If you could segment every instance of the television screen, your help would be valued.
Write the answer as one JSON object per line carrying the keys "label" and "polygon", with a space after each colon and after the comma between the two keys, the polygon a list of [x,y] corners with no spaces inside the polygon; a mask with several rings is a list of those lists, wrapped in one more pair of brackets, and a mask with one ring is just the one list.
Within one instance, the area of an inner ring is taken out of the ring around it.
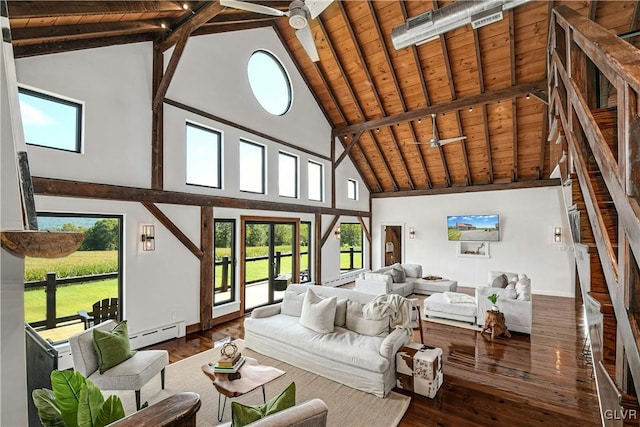
{"label": "television screen", "polygon": [[495,214],[491,215],[471,215],[447,216],[448,236],[448,240],[453,241],[483,241],[487,242],[494,241],[500,241],[499,228],[499,215]]}

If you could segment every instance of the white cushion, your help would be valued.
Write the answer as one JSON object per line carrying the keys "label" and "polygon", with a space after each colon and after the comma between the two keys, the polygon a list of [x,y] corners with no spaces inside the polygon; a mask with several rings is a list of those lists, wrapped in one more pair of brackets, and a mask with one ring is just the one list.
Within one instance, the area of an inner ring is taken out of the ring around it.
{"label": "white cushion", "polygon": [[405,272],[401,265],[398,263],[393,265],[393,267],[390,271],[391,276],[394,283],[404,283],[405,281]]}
{"label": "white cushion", "polygon": [[407,277],[419,278],[422,277],[422,266],[418,264],[403,264],[402,266],[404,270]]}
{"label": "white cushion", "polygon": [[281,313],[286,315],[300,317],[301,315],[303,303],[305,295],[303,292],[299,294],[295,292],[291,291],[285,291],[284,297],[282,303],[281,309]]}
{"label": "white cushion", "polygon": [[322,334],[334,332],[334,324],[336,312],[337,298],[335,296],[323,299],[318,296],[309,288],[305,294],[299,323],[303,326]]}
{"label": "white cushion", "polygon": [[517,295],[517,300],[528,301],[531,299],[531,289],[530,280],[524,275],[520,275],[525,277],[519,279],[515,286],[515,288]]}
{"label": "white cushion", "polygon": [[365,280],[378,281],[388,283],[392,283],[391,276],[383,273],[365,273],[362,275],[364,275],[363,279]]}
{"label": "white cushion", "polygon": [[345,327],[346,323],[347,303],[348,299],[337,299],[336,307],[335,320],[334,319],[335,326]]}
{"label": "white cushion", "polygon": [[389,317],[379,320],[365,319],[363,315],[363,304],[349,300],[348,299],[347,305],[346,327],[350,330],[368,336],[387,336],[389,333]]}

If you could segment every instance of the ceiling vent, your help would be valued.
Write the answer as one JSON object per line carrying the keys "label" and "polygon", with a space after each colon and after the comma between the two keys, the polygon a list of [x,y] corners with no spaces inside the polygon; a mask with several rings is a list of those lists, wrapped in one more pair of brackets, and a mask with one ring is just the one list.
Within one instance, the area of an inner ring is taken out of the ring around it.
{"label": "ceiling vent", "polygon": [[469,24],[475,29],[503,19],[503,11],[512,9],[532,0],[483,0],[465,1],[459,0],[440,9],[427,11],[417,16],[410,18],[403,24],[392,29],[391,39],[396,50],[412,45],[419,45],[435,39],[447,32]]}

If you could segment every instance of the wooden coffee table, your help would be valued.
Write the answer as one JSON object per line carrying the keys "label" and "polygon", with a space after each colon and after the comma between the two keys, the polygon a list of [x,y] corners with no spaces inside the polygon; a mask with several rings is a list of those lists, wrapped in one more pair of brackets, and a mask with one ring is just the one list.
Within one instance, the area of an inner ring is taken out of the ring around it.
{"label": "wooden coffee table", "polygon": [[219,393],[218,398],[218,422],[221,422],[223,417],[227,399],[242,396],[260,387],[262,388],[263,400],[266,403],[265,385],[285,374],[285,371],[270,366],[260,365],[256,359],[246,357],[245,361],[238,371],[241,377],[237,379],[232,379],[232,374],[214,372],[215,363],[212,362],[201,366],[202,372],[211,379],[214,386]]}

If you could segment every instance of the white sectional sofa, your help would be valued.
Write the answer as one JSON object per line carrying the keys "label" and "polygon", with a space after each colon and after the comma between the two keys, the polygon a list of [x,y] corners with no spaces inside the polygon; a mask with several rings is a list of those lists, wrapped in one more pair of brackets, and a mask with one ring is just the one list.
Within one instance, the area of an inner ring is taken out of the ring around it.
{"label": "white sectional sofa", "polygon": [[414,282],[418,279],[422,277],[422,266],[417,264],[400,264],[406,279],[402,282],[394,283],[391,273],[393,266],[384,267],[374,271],[360,273],[355,282],[355,289],[358,291],[378,295],[395,293],[404,296],[414,293]]}
{"label": "white sectional sofa", "polygon": [[[380,336],[369,336],[346,328],[367,321],[363,318],[356,318],[351,307],[358,307],[354,303],[365,304],[374,299],[375,295],[339,288],[292,284],[287,288],[283,302],[254,309],[250,318],[245,319],[245,346],[250,349],[357,389],[383,397],[395,387],[395,354],[411,337],[403,330],[386,328]],[[335,312],[340,313],[340,306],[349,307],[344,316],[337,314],[334,320],[334,332],[321,334],[301,325],[297,309],[300,299],[306,292],[310,288],[317,296],[326,298],[336,296],[338,308]]]}
{"label": "white sectional sofa", "polygon": [[[427,317],[437,317],[472,323],[476,323],[480,326],[484,326],[486,311],[490,310],[493,305],[487,297],[495,293],[499,297],[497,303],[498,309],[505,314],[505,323],[508,330],[530,334],[532,323],[532,305],[530,295],[530,280],[526,275],[499,271],[490,271],[488,275],[488,286],[480,286],[476,288],[474,302],[468,303],[449,303],[443,294],[434,294],[424,300],[424,312]],[[506,278],[508,288],[497,287],[496,278],[504,274]]]}

